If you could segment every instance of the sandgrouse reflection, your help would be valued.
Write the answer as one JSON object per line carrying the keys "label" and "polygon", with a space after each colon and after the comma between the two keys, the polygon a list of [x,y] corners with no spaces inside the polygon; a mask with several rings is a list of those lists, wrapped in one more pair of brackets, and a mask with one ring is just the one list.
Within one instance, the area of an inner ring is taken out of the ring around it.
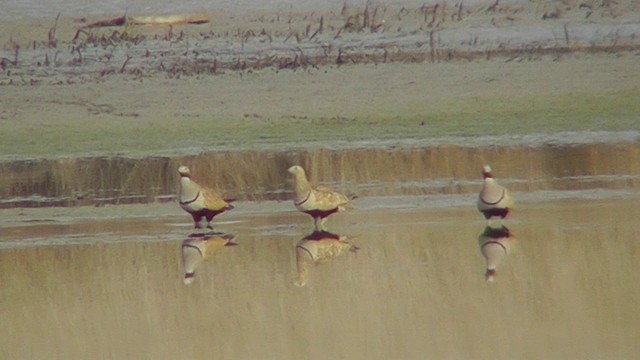
{"label": "sandgrouse reflection", "polygon": [[515,242],[515,237],[507,227],[503,225],[504,226],[496,227],[487,226],[479,236],[478,241],[481,253],[486,261],[486,266],[485,279],[490,282],[494,281],[497,274],[497,268],[503,260],[511,251],[512,246]]}
{"label": "sandgrouse reflection", "polygon": [[184,272],[184,284],[188,285],[193,283],[196,269],[204,260],[212,257],[218,250],[227,246],[233,246],[238,244],[234,242],[235,238],[235,235],[220,233],[213,233],[197,237],[190,237],[183,242],[181,247]]}
{"label": "sandgrouse reflection", "polygon": [[322,264],[330,261],[343,254],[347,250],[356,253],[360,248],[348,242],[356,238],[338,235],[327,231],[314,231],[299,241],[296,246],[296,256],[298,277],[294,284],[300,287],[307,285],[309,277],[309,268],[317,264]]}

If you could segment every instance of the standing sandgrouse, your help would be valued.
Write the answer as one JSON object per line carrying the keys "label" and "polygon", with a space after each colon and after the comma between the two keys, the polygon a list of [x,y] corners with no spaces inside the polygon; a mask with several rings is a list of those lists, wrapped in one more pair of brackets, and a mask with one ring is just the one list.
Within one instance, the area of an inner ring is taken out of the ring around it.
{"label": "standing sandgrouse", "polygon": [[181,166],[177,169],[181,177],[180,179],[179,202],[180,206],[193,217],[196,230],[201,228],[200,223],[203,217],[207,219],[207,228],[212,230],[211,222],[214,217],[221,213],[234,208],[230,203],[232,199],[223,199],[217,192],[212,189],[206,188],[201,186],[191,179],[189,168],[185,166]]}
{"label": "standing sandgrouse", "polygon": [[484,215],[485,219],[489,220],[493,217],[499,217],[503,219],[507,216],[509,212],[513,207],[513,200],[510,196],[508,191],[495,180],[492,175],[492,171],[490,165],[485,165],[483,169],[483,176],[484,180],[482,189],[479,194],[477,205],[478,210]]}
{"label": "standing sandgrouse", "polygon": [[307,214],[314,218],[315,231],[325,231],[324,224],[327,217],[336,212],[352,208],[351,199],[344,195],[324,186],[315,186],[310,183],[307,178],[304,169],[300,166],[296,165],[289,168],[287,171],[293,175],[294,189],[294,205],[298,210]]}

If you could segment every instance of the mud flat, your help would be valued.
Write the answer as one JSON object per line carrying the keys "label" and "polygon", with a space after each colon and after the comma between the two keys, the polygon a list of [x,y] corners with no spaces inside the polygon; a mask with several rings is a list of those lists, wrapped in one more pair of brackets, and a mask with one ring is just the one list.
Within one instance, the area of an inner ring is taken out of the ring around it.
{"label": "mud flat", "polygon": [[639,130],[638,48],[640,12],[635,1],[599,2],[495,2],[474,2],[434,6],[370,5],[314,10],[212,14],[210,24],[170,27],[82,28],[92,19],[60,18],[2,22],[0,122],[0,156],[5,159],[124,155],[145,156],[179,152],[188,153],[224,149],[286,149],[310,144],[330,146],[334,143],[361,141],[375,142],[453,136],[551,134],[561,131],[616,131]]}
{"label": "mud flat", "polygon": [[512,234],[509,254],[499,263],[495,282],[485,282],[485,264],[478,241],[485,225],[469,196],[374,198],[360,200],[357,211],[334,215],[328,224],[334,233],[349,236],[359,252],[348,252],[324,264],[311,268],[305,288],[293,285],[297,277],[295,245],[311,231],[311,220],[293,210],[290,202],[240,203],[236,211],[219,217],[216,230],[236,235],[238,246],[223,248],[197,267],[194,284],[184,286],[180,244],[191,231],[189,219],[174,204],[140,205],[94,208],[81,217],[81,208],[25,209],[23,215],[2,216],[0,237],[0,301],[4,326],[0,327],[0,343],[7,357],[14,358],[207,358],[213,353],[226,358],[326,359],[343,357],[354,359],[389,358],[421,359],[426,357],[496,359],[531,358],[629,358],[640,351],[637,341],[640,320],[635,309],[640,298],[637,237],[639,233],[637,195],[597,196],[585,201],[585,194],[554,200],[554,196],[521,197],[518,209],[506,223]]}

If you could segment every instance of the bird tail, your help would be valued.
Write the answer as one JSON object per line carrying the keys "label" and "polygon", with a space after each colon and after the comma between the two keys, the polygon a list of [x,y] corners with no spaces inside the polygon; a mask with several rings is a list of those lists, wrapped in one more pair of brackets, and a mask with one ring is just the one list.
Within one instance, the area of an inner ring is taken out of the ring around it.
{"label": "bird tail", "polygon": [[227,209],[230,210],[235,208],[231,203],[237,200],[238,199],[233,198],[229,198],[227,199],[222,199],[227,203],[228,203]]}
{"label": "bird tail", "polygon": [[227,241],[224,246],[236,246],[239,244],[234,241],[236,237],[235,235],[229,234],[225,234],[221,236],[227,240]]}

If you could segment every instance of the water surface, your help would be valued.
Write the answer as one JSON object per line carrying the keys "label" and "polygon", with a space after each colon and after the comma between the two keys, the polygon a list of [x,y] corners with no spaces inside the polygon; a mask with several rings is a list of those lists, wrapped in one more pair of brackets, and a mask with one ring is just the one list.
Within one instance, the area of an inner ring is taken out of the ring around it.
{"label": "water surface", "polygon": [[[639,352],[640,251],[637,240],[640,233],[638,198],[631,193],[626,199],[605,196],[584,200],[579,196],[533,201],[525,197],[505,224],[515,237],[509,253],[499,264],[495,283],[485,282],[485,262],[477,242],[486,225],[473,206],[473,198],[386,197],[363,199],[356,211],[333,215],[328,224],[334,233],[351,237],[359,252],[348,252],[311,269],[305,287],[297,287],[296,245],[312,231],[311,219],[294,211],[290,203],[267,202],[249,205],[217,218],[216,230],[235,235],[238,246],[222,248],[198,267],[193,285],[184,286],[180,245],[191,231],[190,219],[175,206],[138,205],[97,208],[95,216],[82,219],[37,216],[39,209],[25,209],[26,222],[3,223],[0,242],[7,245],[40,238],[39,246],[7,246],[0,250],[0,305],[4,325],[0,329],[0,344],[8,358],[121,359],[229,358],[288,359],[476,358],[481,359],[545,358],[553,359],[632,358]],[[109,218],[114,214],[133,215],[131,220]]]}

